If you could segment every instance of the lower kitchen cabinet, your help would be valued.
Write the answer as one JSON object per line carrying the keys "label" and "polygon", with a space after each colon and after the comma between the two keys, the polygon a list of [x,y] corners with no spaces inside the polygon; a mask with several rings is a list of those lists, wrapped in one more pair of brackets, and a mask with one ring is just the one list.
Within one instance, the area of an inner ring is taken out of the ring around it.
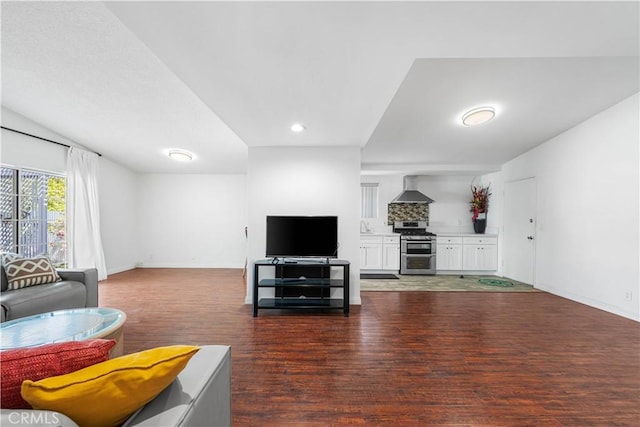
{"label": "lower kitchen cabinet", "polygon": [[400,267],[400,240],[399,236],[384,236],[382,245],[383,255],[383,270],[394,270],[398,271]]}
{"label": "lower kitchen cabinet", "polygon": [[436,270],[461,270],[463,266],[463,257],[462,244],[437,244]]}
{"label": "lower kitchen cabinet", "polygon": [[497,247],[494,245],[463,245],[463,270],[497,270]]}
{"label": "lower kitchen cabinet", "polygon": [[498,266],[497,251],[497,237],[493,236],[468,236],[438,235],[437,240],[437,270],[446,271],[496,271]]}
{"label": "lower kitchen cabinet", "polygon": [[382,242],[361,241],[360,246],[360,269],[370,269],[375,270],[382,269]]}
{"label": "lower kitchen cabinet", "polygon": [[399,236],[373,235],[361,235],[360,244],[360,270],[393,270],[398,271],[400,266],[400,245]]}
{"label": "lower kitchen cabinet", "polygon": [[488,271],[497,270],[497,237],[463,237],[463,270],[469,270]]}

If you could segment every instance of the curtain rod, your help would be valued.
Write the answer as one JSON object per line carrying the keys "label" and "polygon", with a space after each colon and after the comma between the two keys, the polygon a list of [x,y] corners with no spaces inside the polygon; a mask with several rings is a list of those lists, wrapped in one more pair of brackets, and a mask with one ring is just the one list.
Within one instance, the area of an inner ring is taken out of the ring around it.
{"label": "curtain rod", "polygon": [[[0,128],[20,134],[27,136],[45,141],[52,143],[69,148],[71,148],[71,146],[67,144],[62,143],[52,140],[41,137],[31,134],[10,128],[4,126],[0,126]],[[88,150],[101,157],[103,156],[99,153],[91,150]]]}

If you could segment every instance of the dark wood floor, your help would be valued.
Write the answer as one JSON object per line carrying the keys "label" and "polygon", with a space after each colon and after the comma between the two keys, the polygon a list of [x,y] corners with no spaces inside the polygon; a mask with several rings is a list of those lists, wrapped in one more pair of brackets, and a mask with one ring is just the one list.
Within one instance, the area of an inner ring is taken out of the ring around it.
{"label": "dark wood floor", "polygon": [[473,426],[640,426],[640,323],[544,293],[362,292],[362,307],[353,307],[350,318],[344,318],[340,312],[314,313],[263,311],[254,319],[249,305],[244,305],[245,286],[239,269],[139,269],[113,275],[100,284],[100,306],[121,308],[129,316],[125,328],[125,353],[129,353],[157,346],[176,344],[223,344],[232,346],[232,405],[234,426],[426,425]]}

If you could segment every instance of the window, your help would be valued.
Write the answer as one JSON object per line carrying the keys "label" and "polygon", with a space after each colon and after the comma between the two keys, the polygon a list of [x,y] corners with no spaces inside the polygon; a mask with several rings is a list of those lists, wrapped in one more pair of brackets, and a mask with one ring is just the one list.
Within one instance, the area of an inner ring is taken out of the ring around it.
{"label": "window", "polygon": [[378,218],[378,183],[361,183],[361,218]]}
{"label": "window", "polygon": [[0,252],[15,252],[28,257],[46,254],[51,258],[53,264],[57,267],[64,267],[66,263],[65,218],[65,196],[66,182],[64,176],[31,170],[0,167],[0,218],[1,222],[0,237]]}

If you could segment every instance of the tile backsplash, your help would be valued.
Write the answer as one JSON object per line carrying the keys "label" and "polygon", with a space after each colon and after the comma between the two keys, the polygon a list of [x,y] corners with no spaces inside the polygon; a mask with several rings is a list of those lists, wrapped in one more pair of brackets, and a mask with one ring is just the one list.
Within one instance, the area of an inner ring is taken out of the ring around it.
{"label": "tile backsplash", "polygon": [[388,203],[388,225],[393,225],[394,221],[426,221],[429,225],[429,204],[425,203]]}

